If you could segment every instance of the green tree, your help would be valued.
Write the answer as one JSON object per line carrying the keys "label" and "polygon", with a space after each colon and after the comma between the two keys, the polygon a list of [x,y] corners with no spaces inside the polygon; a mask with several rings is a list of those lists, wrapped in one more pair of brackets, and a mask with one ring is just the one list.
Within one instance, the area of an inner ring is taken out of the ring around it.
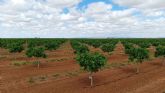
{"label": "green tree", "polygon": [[45,48],[48,50],[54,50],[58,48],[59,44],[58,44],[54,42],[48,42],[45,44]]}
{"label": "green tree", "polygon": [[158,57],[162,57],[163,61],[162,60],[162,65],[164,65],[165,59],[165,46],[158,46],[157,48],[156,46],[156,51],[155,56]]}
{"label": "green tree", "polygon": [[[45,58],[46,58],[46,55],[44,51],[45,51],[45,49],[41,47],[36,47],[32,48],[32,47],[28,49],[27,48],[26,55],[29,57],[35,57],[40,58],[38,57]],[[33,63],[36,64],[37,64],[38,69],[40,66],[40,61],[36,61],[36,62]]]}
{"label": "green tree", "polygon": [[112,52],[114,50],[115,46],[115,44],[111,44],[107,43],[108,44],[104,44],[101,48],[104,52]]}
{"label": "green tree", "polygon": [[8,46],[9,52],[13,53],[18,52],[20,52],[24,50],[23,44],[14,42],[15,43],[10,43]]}
{"label": "green tree", "polygon": [[89,50],[87,46],[76,41],[72,41],[71,44],[73,48],[75,51],[74,53],[79,54],[89,52]]}
{"label": "green tree", "polygon": [[90,72],[89,78],[91,82],[91,86],[93,86],[93,73],[97,72],[103,67],[104,67],[107,61],[106,57],[105,57],[99,53],[90,53],[86,52],[88,53],[84,53],[77,56],[77,58],[76,58],[80,66],[81,67],[85,70],[89,72]]}
{"label": "green tree", "polygon": [[129,51],[129,60],[134,63],[136,64],[136,72],[138,75],[139,71],[139,64],[143,63],[145,59],[148,59],[149,58],[149,54],[148,50],[141,48],[131,48]]}

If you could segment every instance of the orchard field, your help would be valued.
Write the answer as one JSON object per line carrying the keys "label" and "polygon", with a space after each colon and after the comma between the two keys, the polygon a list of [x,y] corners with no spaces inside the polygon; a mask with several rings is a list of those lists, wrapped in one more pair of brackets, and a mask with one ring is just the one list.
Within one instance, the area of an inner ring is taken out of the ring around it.
{"label": "orchard field", "polygon": [[38,38],[34,39],[0,39],[0,93],[165,93],[165,39],[41,39]]}

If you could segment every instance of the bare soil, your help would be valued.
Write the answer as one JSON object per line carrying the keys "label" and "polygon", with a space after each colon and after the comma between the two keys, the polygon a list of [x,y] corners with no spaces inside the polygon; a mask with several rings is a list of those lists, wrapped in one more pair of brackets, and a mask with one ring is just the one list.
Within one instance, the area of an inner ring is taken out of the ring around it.
{"label": "bare soil", "polygon": [[[157,58],[153,58],[152,60],[149,60],[144,63],[140,65],[140,73],[138,74],[135,73],[135,65],[128,65],[117,68],[109,69],[105,69],[99,72],[94,74],[94,86],[90,88],[90,82],[88,78],[88,73],[81,71],[74,58],[76,56],[73,51],[69,42],[65,42],[58,50],[48,51],[45,52],[49,55],[46,59],[38,59],[42,61],[42,65],[39,69],[32,65],[14,66],[10,64],[14,61],[30,61],[39,60],[35,58],[28,58],[22,53],[13,54],[9,53],[4,49],[0,49],[0,56],[1,54],[0,63],[0,93],[163,93],[165,90],[165,67],[161,65],[161,59]],[[108,58],[108,62],[128,62],[128,56],[124,52],[124,48],[122,44],[118,43],[113,53],[110,55],[101,51],[100,49],[96,49],[92,47],[89,49],[92,51],[99,51],[105,54]]]}

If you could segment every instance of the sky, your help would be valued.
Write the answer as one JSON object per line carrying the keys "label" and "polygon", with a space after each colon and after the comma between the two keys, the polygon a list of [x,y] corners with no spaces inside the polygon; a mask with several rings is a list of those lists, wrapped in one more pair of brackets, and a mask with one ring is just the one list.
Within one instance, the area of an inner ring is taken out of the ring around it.
{"label": "sky", "polygon": [[156,38],[160,38],[165,37],[165,0],[0,0],[0,38],[32,38],[36,37],[41,38],[116,38]]}

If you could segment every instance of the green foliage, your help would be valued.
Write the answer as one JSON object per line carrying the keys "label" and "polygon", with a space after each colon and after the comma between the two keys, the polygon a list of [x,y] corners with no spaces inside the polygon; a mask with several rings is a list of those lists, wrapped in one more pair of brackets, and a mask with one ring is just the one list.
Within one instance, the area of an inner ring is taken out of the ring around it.
{"label": "green foliage", "polygon": [[144,60],[149,58],[149,54],[148,50],[141,48],[131,48],[129,51],[129,58],[132,62],[141,63],[144,61]]}
{"label": "green foliage", "polygon": [[23,45],[23,44],[16,42],[14,43],[8,44],[8,46],[9,52],[13,53],[16,52],[20,52],[24,50]]}
{"label": "green foliage", "polygon": [[131,43],[126,42],[122,42],[125,48],[125,53],[128,54],[129,54],[131,48],[133,48],[133,44]]}
{"label": "green foliage", "polygon": [[0,38],[0,47],[2,47],[2,40]]}
{"label": "green foliage", "polygon": [[47,42],[45,45],[46,50],[54,50],[58,48],[58,44],[53,42]]}
{"label": "green foliage", "polygon": [[79,43],[80,42],[72,41],[71,44],[73,48],[74,49],[76,54],[80,54],[84,53],[89,52],[89,51],[88,47],[84,45]]}
{"label": "green foliage", "polygon": [[165,57],[165,46],[158,46],[157,48],[156,46],[156,51],[155,55],[156,57],[161,56]]}
{"label": "green foliage", "polygon": [[105,57],[99,53],[83,53],[85,54],[81,54],[76,57],[78,58],[76,58],[80,66],[81,67],[85,70],[91,72],[96,72],[100,69],[105,66],[107,60],[106,57]]}
{"label": "green foliage", "polygon": [[139,43],[138,45],[142,48],[148,48],[152,45],[148,42],[149,43],[146,42],[144,43]]}
{"label": "green foliage", "polygon": [[41,57],[46,58],[46,55],[44,51],[45,51],[45,49],[41,47],[35,47],[33,48],[28,48],[27,52],[26,50],[26,55],[29,57]]}
{"label": "green foliage", "polygon": [[94,47],[97,48],[101,47],[101,46],[106,44],[110,44],[115,46],[118,41],[118,39],[81,39],[77,41],[80,41],[81,43],[85,43]]}
{"label": "green foliage", "polygon": [[102,43],[99,41],[94,42],[96,43],[91,43],[92,46],[96,48],[100,47]]}
{"label": "green foliage", "polygon": [[130,49],[134,46],[133,45],[132,43],[124,43],[125,49]]}
{"label": "green foliage", "polygon": [[107,43],[109,44],[105,44],[100,48],[105,52],[112,52],[114,50],[115,46],[116,45],[112,44]]}
{"label": "green foliage", "polygon": [[149,48],[151,45],[155,46],[159,46],[160,45],[165,46],[165,39],[134,39],[130,38],[132,39],[121,39],[119,40],[123,43],[131,43],[137,45],[142,48]]}
{"label": "green foliage", "polygon": [[76,53],[80,54],[78,53],[84,53],[89,52],[89,51],[88,47],[84,45],[80,45],[78,48],[77,46]]}
{"label": "green foliage", "polygon": [[20,45],[24,44],[24,40],[22,39],[0,39],[0,47],[3,48],[7,49],[12,46],[11,45],[11,44],[16,43]]}
{"label": "green foliage", "polygon": [[60,47],[61,44],[65,42],[64,40],[54,40],[50,41],[46,41],[45,43],[45,46],[46,50],[55,50]]}
{"label": "green foliage", "polygon": [[53,50],[57,49],[60,45],[61,44],[65,42],[65,40],[63,39],[31,39],[29,40],[28,41],[28,48],[36,47],[43,46],[41,47],[45,47],[46,50]]}
{"label": "green foliage", "polygon": [[37,46],[37,42],[32,41],[34,42],[31,41],[29,42],[28,43],[28,48],[36,47]]}
{"label": "green foliage", "polygon": [[[133,42],[134,41],[132,39],[130,40],[131,39],[124,41],[122,41],[122,42],[125,48],[125,53],[129,55],[129,60],[131,60],[131,62],[142,63],[143,61],[144,60],[149,58],[149,51],[143,48],[136,48],[132,45],[134,44],[129,42]],[[138,42],[138,45],[139,44],[144,45],[143,47],[147,48],[146,47],[147,47],[151,44],[148,44],[145,46],[145,44],[144,43],[140,43],[139,42],[140,41],[135,41],[134,42],[135,43],[137,43]]]}

